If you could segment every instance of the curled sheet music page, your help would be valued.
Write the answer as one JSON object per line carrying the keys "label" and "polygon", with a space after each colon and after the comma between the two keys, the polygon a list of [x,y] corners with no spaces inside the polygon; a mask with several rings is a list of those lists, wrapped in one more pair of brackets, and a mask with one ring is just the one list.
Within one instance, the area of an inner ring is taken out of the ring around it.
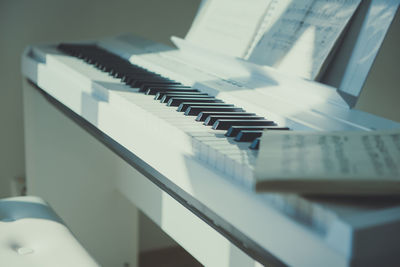
{"label": "curled sheet music page", "polygon": [[261,144],[255,171],[256,183],[256,189],[263,191],[272,191],[317,194],[349,194],[353,195],[364,194],[380,195],[393,194],[400,194],[400,130],[387,130],[389,131],[331,132],[266,132],[262,135]]}
{"label": "curled sheet music page", "polygon": [[190,30],[185,39],[203,47],[217,51],[235,57],[243,57],[252,41],[257,31],[271,0],[207,0],[201,8]]}
{"label": "curled sheet music page", "polygon": [[281,0],[275,3],[275,7],[270,9],[266,16],[261,28],[264,33],[255,46],[247,53],[247,58],[251,61],[263,65],[269,65],[285,72],[309,79],[316,79],[319,75],[345,28],[361,1],[362,0],[291,0]]}

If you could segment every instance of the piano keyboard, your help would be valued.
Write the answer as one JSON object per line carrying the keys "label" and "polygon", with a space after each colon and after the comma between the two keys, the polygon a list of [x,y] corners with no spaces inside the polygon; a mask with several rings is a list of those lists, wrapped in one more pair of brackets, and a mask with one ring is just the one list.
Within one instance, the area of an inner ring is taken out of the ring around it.
{"label": "piano keyboard", "polygon": [[241,182],[252,186],[252,175],[257,151],[259,147],[260,139],[264,130],[289,130],[289,127],[279,126],[273,121],[253,113],[246,112],[243,108],[225,102],[200,90],[162,76],[144,68],[133,64],[129,61],[118,56],[95,45],[81,44],[59,44],[58,49],[64,53],[80,59],[126,84],[132,92],[143,94],[157,101],[180,114],[193,118],[193,124],[201,124],[202,130],[193,131],[183,127],[183,131],[192,137],[195,154],[199,159]]}

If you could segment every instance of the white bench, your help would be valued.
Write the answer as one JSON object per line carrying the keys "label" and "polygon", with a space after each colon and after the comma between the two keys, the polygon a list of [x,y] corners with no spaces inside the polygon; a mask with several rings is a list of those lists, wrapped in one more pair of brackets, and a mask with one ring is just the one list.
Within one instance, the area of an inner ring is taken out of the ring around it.
{"label": "white bench", "polygon": [[95,266],[99,266],[76,239],[58,215],[40,198],[31,196],[0,199],[0,265],[13,267],[26,266],[34,267],[37,266],[43,267],[50,266],[82,266],[86,267]]}

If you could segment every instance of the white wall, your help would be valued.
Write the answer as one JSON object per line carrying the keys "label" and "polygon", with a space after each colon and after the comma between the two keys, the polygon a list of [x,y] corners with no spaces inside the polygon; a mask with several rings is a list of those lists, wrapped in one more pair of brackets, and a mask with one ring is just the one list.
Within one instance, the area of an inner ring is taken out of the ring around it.
{"label": "white wall", "polygon": [[10,179],[24,176],[24,156],[21,89],[20,58],[21,53],[26,45],[34,43],[59,42],[63,40],[94,39],[109,35],[114,35],[124,32],[133,32],[153,40],[168,43],[170,35],[184,36],[190,25],[200,0],[121,0],[117,1],[51,0],[0,0],[0,7],[0,198],[10,195]]}

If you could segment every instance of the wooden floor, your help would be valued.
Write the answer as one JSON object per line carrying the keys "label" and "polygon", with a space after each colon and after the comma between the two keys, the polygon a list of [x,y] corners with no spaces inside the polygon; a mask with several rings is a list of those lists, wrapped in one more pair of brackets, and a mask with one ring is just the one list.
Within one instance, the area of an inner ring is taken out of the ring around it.
{"label": "wooden floor", "polygon": [[141,252],[139,260],[139,267],[198,267],[203,266],[187,252],[181,247],[177,246],[177,247],[166,248],[162,249],[145,252]]}

